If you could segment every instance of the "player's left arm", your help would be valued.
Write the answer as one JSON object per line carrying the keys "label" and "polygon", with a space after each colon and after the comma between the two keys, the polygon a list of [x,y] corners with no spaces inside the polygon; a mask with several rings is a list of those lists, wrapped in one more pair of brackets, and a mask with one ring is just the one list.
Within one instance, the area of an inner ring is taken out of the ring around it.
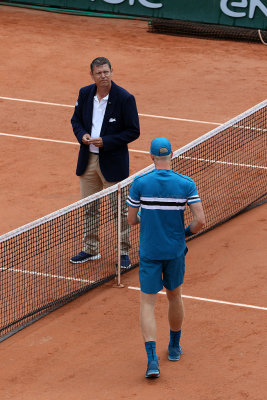
{"label": "player's left arm", "polygon": [[193,218],[189,225],[185,230],[185,232],[186,236],[190,236],[190,233],[194,234],[200,231],[205,225],[205,216],[203,208],[201,202],[194,202],[196,203],[192,203],[189,205]]}
{"label": "player's left arm", "polygon": [[197,190],[194,180],[190,180],[188,188],[187,204],[189,205],[191,213],[193,217],[192,221],[190,223],[185,229],[185,237],[188,237],[193,235],[197,233],[202,229],[204,228],[206,222],[205,221],[205,216],[201,201],[199,196]]}

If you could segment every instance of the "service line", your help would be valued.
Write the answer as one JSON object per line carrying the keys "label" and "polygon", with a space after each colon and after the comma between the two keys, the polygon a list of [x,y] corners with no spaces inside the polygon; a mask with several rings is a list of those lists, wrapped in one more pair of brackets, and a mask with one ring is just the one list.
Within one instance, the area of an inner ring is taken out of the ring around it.
{"label": "service line", "polygon": [[[178,121],[189,122],[201,124],[215,125],[218,126],[223,125],[220,123],[197,120],[188,119],[173,117],[162,116],[156,115],[145,114],[139,113],[138,115],[141,117],[164,119]],[[0,99],[12,101],[24,102],[44,105],[48,105],[61,107],[74,108],[74,106],[72,105],[63,104],[48,102],[34,100],[24,99],[12,98],[0,96]]]}
{"label": "service line", "polygon": [[[33,137],[27,136],[17,135],[6,133],[0,132],[0,136],[4,136],[13,137],[21,139],[25,139],[41,141],[57,143],[64,144],[68,144],[75,145],[79,146],[80,144],[76,142],[64,141],[52,139],[43,138]],[[149,152],[147,151],[137,150],[129,149],[129,152],[141,153],[145,154],[149,154]]]}

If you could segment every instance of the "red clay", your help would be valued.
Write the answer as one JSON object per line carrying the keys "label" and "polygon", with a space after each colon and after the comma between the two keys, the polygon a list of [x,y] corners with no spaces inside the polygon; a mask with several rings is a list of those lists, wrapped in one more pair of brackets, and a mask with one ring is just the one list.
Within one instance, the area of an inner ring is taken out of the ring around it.
{"label": "red clay", "polygon": [[[266,356],[264,352],[264,310],[194,300],[185,298],[186,315],[182,339],[184,354],[179,363],[169,363],[166,354],[168,340],[167,307],[165,295],[159,295],[157,306],[158,338],[161,379],[148,383],[144,377],[146,358],[138,323],[139,293],[127,286],[138,286],[138,269],[122,276],[124,289],[115,289],[112,282],[90,292],[1,343],[1,365],[0,394],[1,400],[105,400],[121,399],[190,400],[265,400],[264,367]],[[27,99],[69,105],[74,105],[80,87],[89,83],[89,63],[95,56],[104,55],[111,59],[114,70],[114,80],[135,95],[139,113],[211,122],[222,123],[264,100],[264,87],[263,66],[267,58],[264,45],[165,36],[148,34],[146,22],[73,16],[0,6],[1,30],[1,97]],[[266,204],[242,215],[189,243],[184,294],[200,297],[258,306],[266,306],[263,271],[266,264]],[[65,206],[79,199],[79,183],[75,173],[78,145],[64,144],[0,136],[1,193],[1,235],[13,229]],[[70,123],[72,108],[0,99],[2,113],[0,132],[10,134],[75,142]],[[151,139],[159,134],[169,137],[175,150],[217,126],[216,125],[141,117],[141,138],[130,145],[131,149],[148,151]],[[131,174],[151,163],[147,154],[130,152]]]}

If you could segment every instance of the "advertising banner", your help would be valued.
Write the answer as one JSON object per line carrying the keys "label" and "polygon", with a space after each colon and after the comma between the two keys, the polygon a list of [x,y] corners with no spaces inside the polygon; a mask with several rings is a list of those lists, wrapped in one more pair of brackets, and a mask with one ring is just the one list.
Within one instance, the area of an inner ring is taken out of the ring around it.
{"label": "advertising banner", "polygon": [[78,10],[111,13],[140,17],[153,17],[173,19],[178,19],[187,21],[226,25],[260,29],[267,30],[267,0],[241,0],[237,1],[229,0],[47,0],[43,1],[39,0],[25,2],[16,0],[14,3],[23,3],[59,7]]}

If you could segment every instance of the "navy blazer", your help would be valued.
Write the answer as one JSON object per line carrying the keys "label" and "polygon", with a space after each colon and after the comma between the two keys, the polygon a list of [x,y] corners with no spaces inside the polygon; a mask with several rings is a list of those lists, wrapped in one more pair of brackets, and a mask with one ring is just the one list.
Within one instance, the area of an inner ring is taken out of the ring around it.
{"label": "navy blazer", "polygon": [[[103,141],[103,147],[99,148],[99,160],[101,172],[107,181],[112,182],[117,182],[129,177],[129,161],[128,144],[138,138],[140,134],[139,119],[135,99],[133,95],[117,85],[112,81],[110,92],[101,130],[100,135]],[[76,173],[79,177],[84,173],[87,166],[90,154],[89,150],[89,146],[82,143],[82,138],[85,133],[91,134],[94,97],[96,93],[96,83],[80,89],[78,99],[75,106],[75,110],[71,120],[71,122],[75,136],[80,144],[80,148],[77,165]]]}

